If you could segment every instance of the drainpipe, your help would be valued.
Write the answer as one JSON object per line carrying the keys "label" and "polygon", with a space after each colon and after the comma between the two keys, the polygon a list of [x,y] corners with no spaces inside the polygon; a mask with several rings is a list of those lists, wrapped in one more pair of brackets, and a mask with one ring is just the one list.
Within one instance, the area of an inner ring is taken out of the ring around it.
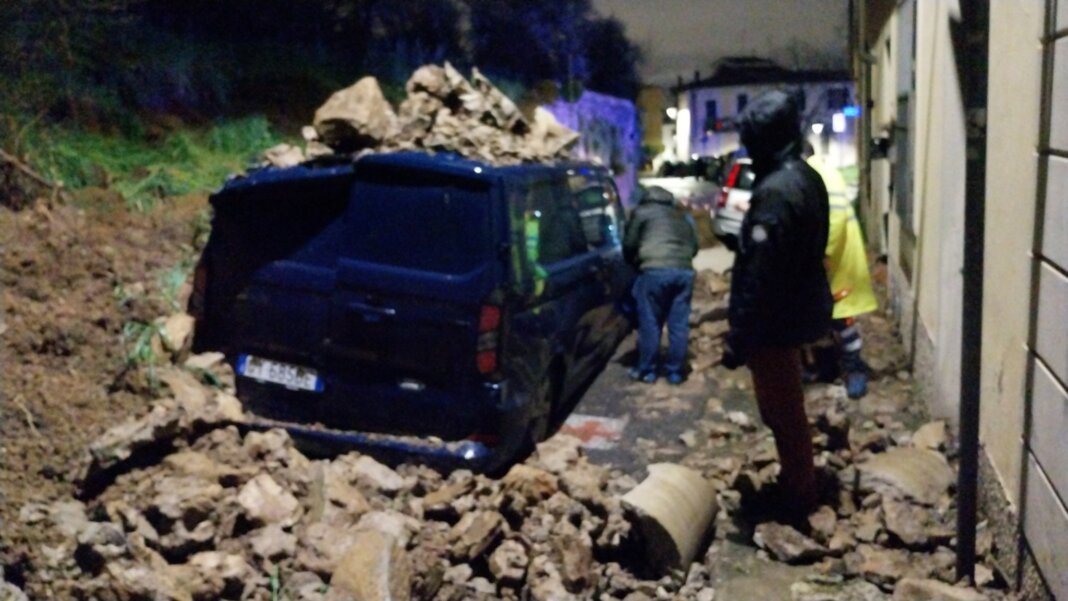
{"label": "drainpipe", "polygon": [[961,375],[960,402],[960,460],[958,489],[957,552],[957,578],[974,581],[977,508],[983,289],[986,163],[986,119],[988,70],[989,0],[960,0],[961,21],[954,42],[961,81],[966,123],[966,169],[964,223]]}

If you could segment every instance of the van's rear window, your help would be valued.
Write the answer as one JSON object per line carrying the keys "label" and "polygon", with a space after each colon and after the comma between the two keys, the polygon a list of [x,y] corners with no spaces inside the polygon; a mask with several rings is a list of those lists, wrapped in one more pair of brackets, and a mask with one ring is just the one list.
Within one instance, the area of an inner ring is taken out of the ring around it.
{"label": "van's rear window", "polygon": [[342,244],[348,257],[374,263],[447,274],[467,273],[485,262],[489,255],[491,227],[490,226],[489,188],[475,181],[388,169],[363,174],[356,183],[347,215],[348,231]]}

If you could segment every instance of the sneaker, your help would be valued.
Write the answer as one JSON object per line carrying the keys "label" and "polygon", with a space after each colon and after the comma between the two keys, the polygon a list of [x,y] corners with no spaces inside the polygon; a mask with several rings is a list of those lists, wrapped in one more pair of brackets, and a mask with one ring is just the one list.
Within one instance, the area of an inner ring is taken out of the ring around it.
{"label": "sneaker", "polygon": [[629,377],[633,380],[651,384],[656,381],[656,374],[652,372],[644,373],[636,368],[631,368],[628,372]]}
{"label": "sneaker", "polygon": [[846,386],[847,396],[852,399],[858,399],[866,395],[867,391],[867,383],[868,379],[867,374],[863,371],[853,371],[846,374]]}
{"label": "sneaker", "polygon": [[677,386],[683,383],[685,379],[683,375],[679,373],[670,373],[667,377],[667,382],[673,386]]}

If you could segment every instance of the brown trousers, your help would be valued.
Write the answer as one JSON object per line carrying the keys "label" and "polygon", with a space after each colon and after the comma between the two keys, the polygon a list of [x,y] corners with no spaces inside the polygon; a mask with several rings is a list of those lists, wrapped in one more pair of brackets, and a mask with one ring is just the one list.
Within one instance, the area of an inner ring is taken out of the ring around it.
{"label": "brown trousers", "polygon": [[813,447],[804,406],[804,394],[802,388],[800,351],[796,348],[764,348],[751,351],[747,364],[751,372],[757,402],[762,419],[773,432],[781,467],[779,479],[784,498],[791,512],[803,517],[816,508],[818,499],[813,458]]}

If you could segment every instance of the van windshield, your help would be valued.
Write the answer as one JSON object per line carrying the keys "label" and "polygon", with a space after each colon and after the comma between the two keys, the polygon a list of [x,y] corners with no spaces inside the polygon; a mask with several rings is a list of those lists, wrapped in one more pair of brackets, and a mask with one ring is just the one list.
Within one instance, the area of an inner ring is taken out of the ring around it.
{"label": "van windshield", "polygon": [[347,231],[342,246],[347,257],[374,263],[446,274],[460,274],[470,272],[485,262],[489,255],[490,233],[489,188],[480,182],[453,177],[394,169],[376,169],[370,173],[362,173],[354,188],[353,195],[346,217]]}

